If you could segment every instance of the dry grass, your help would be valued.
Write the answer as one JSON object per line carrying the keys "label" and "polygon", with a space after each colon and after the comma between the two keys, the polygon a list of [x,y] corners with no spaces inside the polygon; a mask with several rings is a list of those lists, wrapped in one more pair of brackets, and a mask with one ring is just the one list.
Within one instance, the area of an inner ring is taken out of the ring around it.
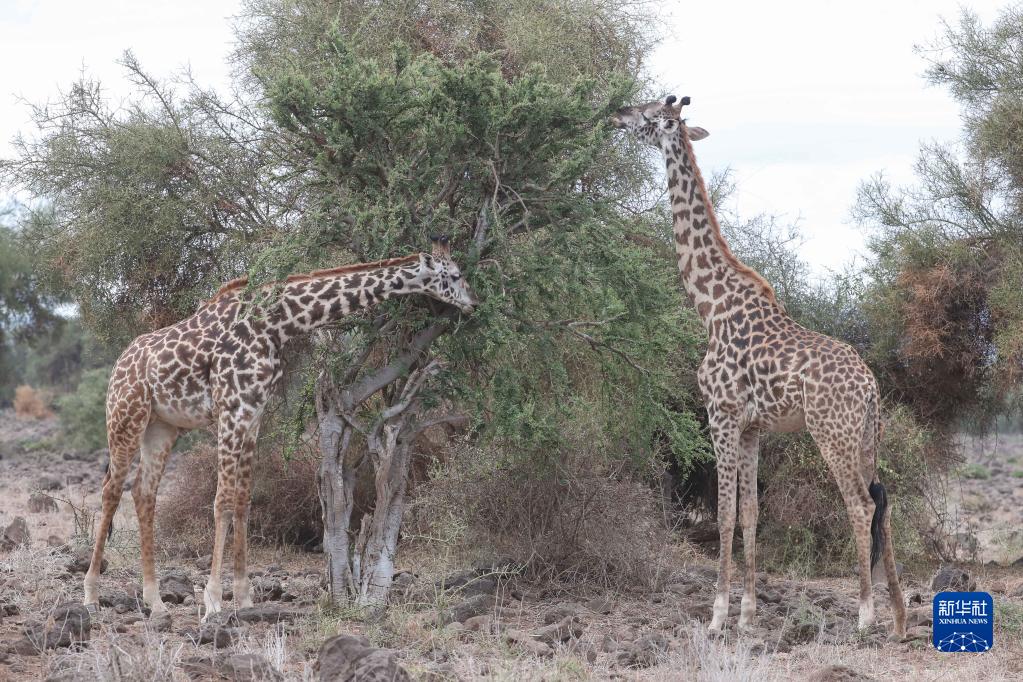
{"label": "dry grass", "polygon": [[[312,545],[322,538],[321,514],[316,485],[317,460],[303,453],[287,462],[277,453],[259,453],[254,464],[253,487],[249,525],[249,540],[266,544]],[[200,445],[183,454],[173,477],[169,479],[158,503],[157,532],[161,543],[172,550],[201,555],[209,552],[213,542],[213,505],[217,482],[217,454],[214,446]]]}
{"label": "dry grass", "polygon": [[37,419],[46,419],[52,417],[53,413],[49,408],[40,393],[30,386],[26,385],[21,385],[16,388],[14,401],[13,404],[16,418],[20,420]]}
{"label": "dry grass", "polygon": [[418,490],[405,527],[408,533],[460,545],[471,555],[486,547],[491,556],[507,557],[526,567],[529,578],[594,583],[607,587],[623,586],[653,588],[661,579],[666,566],[664,548],[669,544],[650,487],[623,474],[600,467],[584,457],[561,462],[557,467],[542,472],[526,462],[501,462],[499,454],[464,445]]}

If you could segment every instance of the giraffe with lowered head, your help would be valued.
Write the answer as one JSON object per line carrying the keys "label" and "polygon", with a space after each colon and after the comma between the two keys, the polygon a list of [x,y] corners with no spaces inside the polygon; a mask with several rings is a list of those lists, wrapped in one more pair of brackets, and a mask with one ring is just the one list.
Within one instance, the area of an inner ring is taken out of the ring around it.
{"label": "giraffe with lowered head", "polygon": [[767,280],[735,257],[722,236],[691,146],[708,135],[703,128],[689,127],[679,114],[690,99],[670,96],[664,100],[622,108],[612,118],[612,124],[663,152],[673,217],[674,242],[683,286],[710,337],[707,352],[698,371],[698,384],[705,401],[717,463],[720,554],[711,630],[723,630],[728,611],[732,542],[738,502],[745,560],[744,588],[738,625],[742,628],[753,625],[756,610],[755,547],[758,512],[757,475],[760,433],[808,429],[835,479],[847,509],[857,547],[860,585],[858,627],[867,628],[875,621],[870,572],[882,557],[894,615],[894,632],[905,635],[906,611],[896,569],[885,488],[878,479],[877,461],[880,432],[880,396],[874,375],[849,345],[804,328],[787,315]]}
{"label": "giraffe with lowered head", "polygon": [[167,611],[160,597],[154,562],[154,515],[156,492],[170,451],[180,432],[212,425],[218,440],[218,482],[213,504],[215,531],[210,575],[204,591],[205,619],[222,609],[221,569],[228,525],[233,516],[234,540],[234,596],[240,608],[253,605],[246,570],[247,530],[252,464],[263,409],[281,373],[281,356],[285,342],[393,296],[421,293],[470,313],[479,302],[451,258],[448,237],[434,238],[434,252],[290,276],[283,282],[263,287],[263,298],[247,292],[247,278],[235,279],[224,286],[190,318],[139,337],[126,349],[114,367],[108,388],[106,409],[110,461],[102,489],[102,514],[89,569],[84,579],[85,606],[98,607],[98,580],[105,544],[132,460],[141,451],[140,462],[132,492],[139,520],[144,600],[153,612]]}

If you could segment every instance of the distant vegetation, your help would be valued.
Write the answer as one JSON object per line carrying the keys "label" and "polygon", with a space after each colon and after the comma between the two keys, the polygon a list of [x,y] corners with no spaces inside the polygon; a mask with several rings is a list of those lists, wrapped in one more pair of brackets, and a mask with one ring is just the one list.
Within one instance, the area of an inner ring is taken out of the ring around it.
{"label": "distant vegetation", "polygon": [[[0,180],[33,196],[33,206],[8,213],[0,240],[0,404],[10,402],[19,383],[66,393],[55,405],[76,448],[102,448],[105,370],[132,336],[186,317],[225,280],[243,273],[264,282],[293,271],[399,255],[424,248],[431,233],[451,233],[458,261],[485,301],[474,318],[449,323],[425,300],[394,301],[315,340],[290,370],[264,446],[293,453],[322,403],[324,380],[349,388],[409,351],[416,334],[434,324],[446,325],[414,365],[438,362],[420,403],[423,414],[457,416],[466,429],[451,432],[451,457],[485,456],[483,469],[459,458],[436,470],[428,503],[457,498],[471,482],[478,495],[466,497],[484,516],[460,521],[464,539],[492,535],[493,545],[537,561],[539,571],[566,567],[551,552],[531,557],[521,520],[487,506],[518,493],[587,491],[661,519],[652,493],[666,468],[675,476],[672,516],[681,509],[706,508],[716,489],[695,372],[705,343],[702,330],[678,287],[660,178],[648,157],[603,124],[608,111],[625,101],[661,93],[640,68],[653,43],[641,2],[487,3],[342,2],[249,0],[238,36],[238,100],[188,82],[157,80],[129,53],[122,63],[135,90],[124,108],[106,99],[98,83],[84,76],[50,106],[33,110],[33,125],[0,168]],[[816,279],[800,256],[798,232],[765,216],[735,216],[728,197],[743,190],[720,177],[713,188],[734,251],[772,280],[788,310],[800,323],[849,342],[868,360],[880,380],[887,416],[882,471],[893,492],[900,556],[953,553],[924,503],[931,478],[955,470],[949,433],[1017,414],[1023,343],[1023,106],[1023,14],[1010,9],[990,28],[968,15],[938,38],[927,77],[959,100],[965,121],[962,145],[923,147],[915,186],[897,189],[880,175],[862,184],[854,214],[871,231],[870,258],[863,268]],[[761,473],[766,561],[816,571],[846,565],[851,550],[837,491],[805,437],[768,438]],[[351,424],[369,423],[402,395],[406,374],[352,410]],[[579,500],[534,508],[562,525],[580,514]],[[373,440],[352,425],[352,452],[365,453]],[[635,571],[635,563],[623,559],[594,569]],[[308,520],[300,533],[273,528],[274,540],[307,536]],[[361,463],[363,481],[378,459],[342,453]],[[602,504],[587,513],[614,516],[614,505]],[[637,489],[650,491],[649,505],[636,500]]]}

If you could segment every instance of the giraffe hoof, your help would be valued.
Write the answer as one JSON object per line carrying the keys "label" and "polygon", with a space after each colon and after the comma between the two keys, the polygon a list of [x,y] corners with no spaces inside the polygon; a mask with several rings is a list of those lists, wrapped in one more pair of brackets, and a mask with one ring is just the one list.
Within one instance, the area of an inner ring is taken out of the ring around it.
{"label": "giraffe hoof", "polygon": [[83,604],[86,609],[90,615],[90,616],[94,616],[99,613],[100,609],[99,603],[87,603]]}

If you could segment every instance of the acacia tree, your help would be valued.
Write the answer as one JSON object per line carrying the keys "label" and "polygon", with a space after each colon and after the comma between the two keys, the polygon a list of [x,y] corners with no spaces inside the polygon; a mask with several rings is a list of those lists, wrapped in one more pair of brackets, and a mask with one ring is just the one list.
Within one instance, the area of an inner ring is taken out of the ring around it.
{"label": "acacia tree", "polygon": [[[54,107],[35,109],[37,133],[20,141],[18,157],[4,164],[5,178],[53,202],[56,219],[36,232],[55,279],[71,292],[87,321],[119,339],[186,314],[222,280],[245,271],[257,283],[294,271],[400,255],[423,248],[431,234],[450,234],[456,259],[484,302],[469,319],[428,301],[397,299],[315,336],[312,362],[287,382],[299,434],[314,416],[323,463],[319,481],[332,595],[366,604],[383,602],[393,569],[412,447],[418,434],[433,424],[459,423],[479,442],[535,463],[538,476],[577,446],[617,457],[649,458],[658,448],[686,460],[707,450],[689,404],[676,388],[696,360],[700,336],[679,296],[674,264],[656,255],[662,239],[651,214],[634,210],[651,198],[647,164],[638,149],[615,140],[605,122],[608,112],[639,89],[641,59],[649,45],[637,7],[611,1],[417,3],[302,0],[253,0],[239,23],[237,99],[226,100],[187,81],[174,87],[149,77],[129,54],[124,63],[138,91],[126,109],[112,109],[95,83],[79,82]],[[351,528],[356,481],[369,469],[376,492],[373,511]]]}
{"label": "acacia tree", "polygon": [[912,405],[918,415],[936,425],[951,425],[965,415],[984,423],[1012,406],[1017,397],[1023,351],[1023,301],[1018,283],[1023,272],[1023,224],[1020,219],[1023,194],[1023,157],[1018,142],[1023,125],[1023,58],[1023,8],[1009,7],[988,27],[970,12],[964,12],[957,23],[947,23],[941,36],[919,52],[929,61],[928,78],[934,84],[946,87],[960,104],[964,124],[962,145],[925,144],[916,163],[917,185],[897,189],[879,175],[862,185],[855,212],[860,221],[874,229],[871,246],[876,256],[869,273],[873,281],[866,308],[875,332],[874,362],[881,370],[881,378],[899,399]]}

